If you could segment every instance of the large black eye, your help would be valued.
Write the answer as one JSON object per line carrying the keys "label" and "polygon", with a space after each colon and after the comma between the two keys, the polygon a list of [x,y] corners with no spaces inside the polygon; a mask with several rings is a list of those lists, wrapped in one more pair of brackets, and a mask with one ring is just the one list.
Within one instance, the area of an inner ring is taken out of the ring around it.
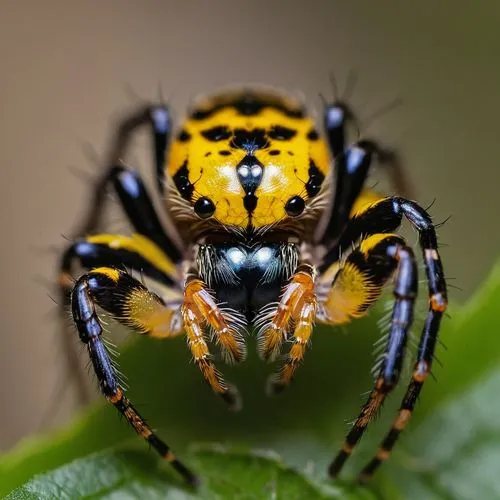
{"label": "large black eye", "polygon": [[300,215],[304,211],[305,207],[305,203],[303,199],[299,196],[294,196],[288,200],[285,206],[285,210],[290,217],[296,217]]}
{"label": "large black eye", "polygon": [[214,214],[215,210],[215,206],[213,202],[209,198],[205,197],[201,197],[196,201],[194,205],[194,209],[197,215],[202,218],[205,219],[210,217]]}

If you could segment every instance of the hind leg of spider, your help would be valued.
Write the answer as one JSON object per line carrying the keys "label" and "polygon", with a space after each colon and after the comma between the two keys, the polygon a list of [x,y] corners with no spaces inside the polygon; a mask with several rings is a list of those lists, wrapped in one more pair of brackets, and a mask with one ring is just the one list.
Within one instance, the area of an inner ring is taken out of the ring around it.
{"label": "hind leg of spider", "polygon": [[125,394],[103,338],[103,330],[100,318],[96,310],[97,306],[105,310],[116,320],[137,332],[159,338],[166,338],[181,333],[182,322],[179,320],[178,311],[167,308],[158,296],[150,292],[139,282],[126,273],[112,268],[101,267],[93,270],[78,279],[71,294],[72,315],[81,340],[86,346],[103,395],[124,417],[137,433],[141,436],[190,484],[198,484],[198,479],[174,454],[148,425]]}
{"label": "hind leg of spider", "polygon": [[190,274],[186,282],[184,296],[184,303],[182,307],[182,315],[189,346],[195,361],[204,377],[215,393],[219,395],[233,411],[238,411],[241,407],[241,401],[237,389],[233,386],[227,384],[220,373],[212,362],[206,341],[204,328],[207,326],[212,329],[216,341],[219,345],[227,361],[240,362],[245,358],[245,346],[240,331],[244,326],[244,322],[236,313],[222,311],[218,306],[203,281],[194,274]]}
{"label": "hind leg of spider", "polygon": [[316,242],[323,245],[330,246],[339,238],[350,217],[351,210],[362,190],[370,171],[373,159],[389,172],[391,182],[399,196],[412,196],[411,184],[405,172],[399,155],[397,151],[386,148],[375,140],[364,138],[351,145],[346,147],[347,126],[356,121],[355,115],[347,104],[341,101],[337,101],[325,106],[324,115],[324,126],[330,150],[335,162],[334,174],[335,178],[334,184],[335,188],[331,190],[331,197],[328,209],[324,211],[315,232],[315,238]]}
{"label": "hind leg of spider", "polygon": [[147,104],[140,107],[119,122],[108,154],[105,163],[108,169],[95,185],[92,202],[82,224],[75,234],[79,237],[95,231],[98,227],[100,216],[106,199],[107,189],[113,182],[116,175],[115,171],[121,164],[130,144],[133,133],[143,126],[150,126],[153,143],[153,152],[155,163],[155,174],[159,191],[163,195],[165,187],[165,165],[166,153],[171,127],[170,113],[167,107],[162,104],[157,105]]}
{"label": "hind leg of spider", "polygon": [[391,234],[376,234],[366,239],[348,256],[335,277],[331,290],[322,304],[322,310],[319,316],[322,321],[335,324],[340,324],[365,314],[370,306],[378,299],[385,283],[395,272],[394,302],[390,329],[385,350],[374,387],[349,433],[346,438],[343,447],[330,466],[329,472],[332,477],[336,477],[370,423],[376,415],[388,395],[398,383],[402,366],[407,340],[408,332],[413,320],[413,309],[418,287],[417,268],[415,258],[412,249],[406,245],[401,237]]}

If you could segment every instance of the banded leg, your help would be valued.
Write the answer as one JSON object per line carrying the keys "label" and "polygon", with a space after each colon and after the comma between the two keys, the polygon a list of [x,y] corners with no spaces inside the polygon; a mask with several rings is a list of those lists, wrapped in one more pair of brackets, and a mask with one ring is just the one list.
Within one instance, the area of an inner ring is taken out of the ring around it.
{"label": "banded leg", "polygon": [[338,261],[338,256],[350,249],[353,243],[367,236],[382,233],[391,233],[398,229],[402,223],[404,216],[419,233],[419,241],[423,254],[428,279],[433,281],[437,292],[442,293],[441,297],[437,296],[436,300],[446,302],[446,288],[441,261],[438,254],[438,246],[435,228],[430,215],[416,203],[401,197],[396,196],[382,198],[366,205],[351,217],[338,242],[324,256],[318,270],[320,274],[325,273],[332,263]]}
{"label": "banded leg", "polygon": [[[155,245],[164,252],[173,265],[179,263],[181,259],[181,253],[172,238],[166,234],[158,217],[150,197],[137,171],[119,166],[112,166],[99,183],[95,192],[91,210],[84,224],[77,234],[85,236],[94,229],[105,199],[105,195],[109,184],[113,185],[118,195],[126,214],[137,234],[134,235],[136,246],[140,237],[147,241],[142,247]],[[84,378],[78,367],[78,360],[72,346],[69,342],[67,332],[63,332],[63,348],[69,363],[69,373],[75,379],[81,405],[87,403],[89,399]],[[68,302],[67,294],[72,285],[71,275],[66,272],[63,259],[63,267],[60,282],[62,286],[62,305]],[[127,264],[127,262],[118,263],[114,261],[115,255],[110,255],[110,260],[101,264]],[[110,241],[98,241],[109,246]],[[100,254],[103,259],[105,250],[101,249]],[[129,254],[128,258],[132,258]]]}
{"label": "banded leg", "polygon": [[292,345],[283,364],[278,372],[270,377],[268,385],[268,393],[275,394],[281,392],[287,387],[294,378],[296,370],[301,363],[305,354],[306,349],[311,337],[314,325],[317,305],[316,297],[312,294],[303,299],[302,303],[294,308],[293,318],[294,326],[292,341]]}
{"label": "banded leg", "polygon": [[[118,196],[127,217],[136,232],[146,237],[164,250],[173,263],[180,262],[182,255],[174,240],[166,233],[160,221],[148,191],[142,180],[140,175],[136,170],[118,165],[114,165],[108,169],[104,178],[100,182],[96,192],[96,198],[104,198],[108,186],[112,185]],[[93,231],[95,225],[93,218],[97,219],[104,203],[99,200],[93,200],[92,212],[83,226],[77,233],[80,236],[85,236]],[[94,218],[94,212],[98,212]]]}
{"label": "banded leg", "polygon": [[[90,236],[75,242],[66,250],[61,259],[61,272],[59,278],[59,283],[62,308],[61,312],[65,313],[70,301],[70,296],[74,283],[73,279],[75,263],[87,270],[104,266],[134,269],[166,286],[169,293],[168,300],[177,301],[180,307],[182,300],[182,294],[177,284],[179,278],[177,268],[167,256],[156,244],[140,234],[136,233],[129,237],[109,234],[105,234]],[[79,401],[84,404],[89,401],[91,397],[88,388],[86,373],[79,366],[79,359],[74,351],[73,338],[69,336],[67,331],[64,331],[63,341],[68,365],[68,370],[74,379]]]}
{"label": "banded leg", "polygon": [[[422,334],[417,355],[417,359],[412,378],[398,416],[392,430],[382,444],[379,454],[364,470],[359,480],[364,481],[370,477],[383,460],[387,459],[390,451],[400,433],[408,421],[424,382],[429,373],[434,352],[437,343],[439,326],[443,315],[447,307],[447,289],[440,257],[435,229],[429,214],[417,204],[400,197],[389,197],[376,202],[357,214],[351,219],[342,236],[336,249],[332,249],[330,257],[346,248],[363,235],[378,233],[387,233],[397,229],[400,225],[404,215],[419,232],[419,241],[425,265],[428,284],[429,302],[429,311]],[[327,270],[328,255],[320,269]]]}
{"label": "banded leg", "polygon": [[79,237],[93,232],[97,229],[100,215],[106,199],[107,188],[113,181],[113,170],[118,168],[126,153],[133,133],[144,125],[150,126],[153,142],[153,153],[155,160],[155,174],[159,191],[163,194],[165,187],[165,165],[166,153],[171,127],[170,113],[167,107],[163,105],[147,105],[141,107],[129,116],[122,120],[118,126],[105,164],[110,167],[97,183],[95,187],[92,203],[82,225],[76,233]]}
{"label": "banded leg", "polygon": [[117,371],[102,337],[103,329],[95,307],[98,306],[110,313],[113,318],[137,332],[157,337],[166,338],[181,332],[181,322],[173,320],[176,312],[165,307],[161,299],[149,291],[139,282],[127,274],[116,269],[103,267],[94,270],[78,279],[72,293],[72,314],[81,340],[86,346],[103,394],[109,402],[115,406],[137,433],[141,436],[190,484],[198,484],[198,479],[174,454],[167,445],[152,430],[125,395],[117,375]]}
{"label": "banded leg", "polygon": [[242,336],[240,332],[244,325],[243,320],[234,312],[223,312],[217,305],[214,299],[200,279],[190,276],[187,281],[184,294],[184,303],[182,307],[182,315],[189,346],[195,361],[204,377],[216,394],[220,395],[233,411],[241,409],[241,401],[236,388],[227,384],[213,363],[206,343],[204,327],[208,325],[212,330],[215,338],[225,356],[227,361],[240,362],[245,358],[245,348]]}
{"label": "banded leg", "polygon": [[302,360],[313,329],[315,319],[317,303],[314,288],[314,268],[307,264],[300,264],[284,290],[281,299],[276,309],[272,308],[272,314],[261,313],[261,317],[256,321],[256,325],[259,329],[259,353],[265,360],[274,360],[279,353],[283,342],[287,337],[288,332],[293,324],[292,344],[285,361],[279,372],[271,376],[268,385],[268,391],[272,393],[280,392],[292,381],[296,370]]}
{"label": "banded leg", "polygon": [[[413,320],[413,310],[418,288],[417,265],[412,249],[406,245],[402,239],[395,236],[385,236],[384,244],[377,244],[373,249],[371,257],[386,262],[388,269],[396,267],[396,273],[394,289],[394,302],[390,328],[386,346],[375,385],[348,435],[345,440],[343,447],[329,467],[329,474],[333,477],[337,477],[344,464],[363,435],[366,429],[377,413],[388,395],[395,387],[399,380],[404,358],[408,334]],[[377,269],[373,268],[372,272],[377,274]],[[385,253],[378,253],[383,249]],[[377,239],[373,235],[372,240]]]}
{"label": "banded leg", "polygon": [[98,267],[113,267],[117,268],[124,267],[136,270],[153,279],[169,287],[175,287],[180,279],[177,268],[160,247],[143,235],[136,233],[129,236],[110,234],[103,234],[88,236],[77,241],[67,248],[61,259],[61,268],[60,283],[64,295],[73,285],[72,275],[75,262],[87,270]]}
{"label": "banded leg", "polygon": [[398,438],[409,422],[424,383],[430,373],[435,350],[438,338],[438,333],[441,320],[446,308],[446,288],[443,276],[435,271],[440,268],[439,257],[437,253],[429,252],[429,256],[436,265],[431,271],[434,279],[429,279],[429,310],[419,344],[416,362],[414,366],[411,380],[404,396],[397,415],[391,429],[382,442],[376,456],[362,469],[357,482],[364,483],[368,481],[383,462],[387,460]]}

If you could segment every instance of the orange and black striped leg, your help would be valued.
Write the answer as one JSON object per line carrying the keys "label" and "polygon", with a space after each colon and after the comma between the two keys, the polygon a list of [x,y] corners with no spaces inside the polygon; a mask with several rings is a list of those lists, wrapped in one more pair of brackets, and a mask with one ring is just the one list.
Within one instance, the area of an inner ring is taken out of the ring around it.
{"label": "orange and black striped leg", "polygon": [[184,296],[184,303],[182,307],[182,315],[189,346],[194,358],[204,377],[216,394],[220,395],[233,411],[238,411],[241,407],[241,401],[237,389],[224,381],[223,377],[212,362],[206,339],[205,326],[211,328],[215,339],[228,361],[241,362],[245,357],[245,347],[241,331],[244,326],[242,319],[234,312],[225,312],[220,309],[202,281],[191,274],[186,281]]}
{"label": "orange and black striped leg", "polygon": [[173,321],[175,312],[166,308],[159,297],[149,291],[139,282],[126,273],[112,268],[97,268],[78,279],[71,295],[72,314],[81,340],[86,346],[102,392],[108,401],[113,404],[137,433],[141,436],[166,460],[179,472],[186,482],[194,485],[198,483],[198,479],[174,454],[167,445],[155,434],[125,395],[114,365],[102,336],[103,330],[96,306],[100,307],[110,313],[114,319],[140,333],[164,338],[180,333],[181,323]]}
{"label": "orange and black striped leg", "polygon": [[415,406],[424,383],[430,372],[438,337],[438,333],[441,320],[446,308],[446,287],[437,252],[427,251],[427,266],[431,270],[427,272],[433,277],[429,281],[429,310],[420,340],[416,361],[411,380],[404,397],[397,416],[390,431],[382,442],[377,455],[367,464],[358,477],[358,482],[363,483],[368,481],[383,462],[387,460],[398,438],[410,420]]}
{"label": "orange and black striped leg", "polygon": [[259,329],[258,335],[259,343],[259,353],[265,359],[270,360],[275,359],[292,325],[293,325],[292,344],[285,361],[279,372],[270,377],[268,385],[268,392],[277,393],[284,389],[293,379],[296,370],[302,360],[313,329],[317,303],[314,288],[314,268],[307,264],[301,264],[285,287],[279,303],[271,315],[264,313],[256,320],[256,324]]}
{"label": "orange and black striped leg", "polygon": [[[385,254],[378,254],[379,265],[386,265],[389,269],[397,264],[394,291],[395,300],[393,308],[391,323],[386,348],[374,387],[353,426],[346,438],[343,447],[329,467],[329,473],[331,477],[336,478],[356,445],[363,435],[368,425],[374,418],[388,395],[398,383],[403,363],[409,328],[410,328],[413,320],[413,311],[418,287],[417,264],[412,249],[404,244],[403,239],[399,238],[398,242],[385,247]],[[393,235],[388,238],[397,239]],[[373,269],[374,274],[378,271]]]}

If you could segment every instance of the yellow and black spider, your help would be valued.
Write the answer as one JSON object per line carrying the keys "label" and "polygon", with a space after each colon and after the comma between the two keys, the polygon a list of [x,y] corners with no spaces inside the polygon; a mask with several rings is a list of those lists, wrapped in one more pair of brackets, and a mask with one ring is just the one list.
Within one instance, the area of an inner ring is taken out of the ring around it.
{"label": "yellow and black spider", "polygon": [[[400,196],[383,197],[363,186],[373,159],[393,167],[395,184],[403,185],[396,154],[365,138],[346,146],[346,129],[355,118],[346,104],[338,100],[324,106],[324,139],[300,102],[283,92],[258,87],[222,92],[197,102],[168,148],[172,130],[169,109],[163,105],[146,105],[120,124],[108,169],[98,184],[92,208],[82,228],[83,237],[69,246],[62,259],[61,286],[69,302],[81,341],[85,343],[104,397],[122,413],[134,429],[190,483],[197,484],[197,478],[148,426],[125,395],[103,339],[98,307],[138,334],[167,339],[184,333],[195,361],[209,385],[233,409],[239,408],[238,390],[227,384],[213,362],[206,342],[210,333],[228,362],[242,362],[245,357],[245,330],[254,326],[261,358],[274,361],[287,341],[288,351],[279,371],[269,380],[269,392],[281,391],[291,382],[309,344],[315,321],[338,326],[363,315],[377,301],[385,284],[394,276],[394,306],[385,352],[373,389],[328,472],[335,478],[386,398],[399,381],[417,292],[417,266],[413,251],[396,232],[404,217],[417,229],[428,280],[429,311],[422,332],[412,376],[395,421],[376,454],[358,477],[365,482],[388,456],[410,418],[424,381],[430,373],[440,322],[446,308],[447,294],[435,229],[428,213],[414,202]],[[149,124],[153,138],[157,184],[180,238],[164,231],[139,172],[119,164],[133,130]],[[93,234],[109,187],[113,187],[134,230],[133,235]],[[123,269],[135,269],[169,289],[165,297],[152,292]],[[88,271],[73,282],[75,262]]]}

